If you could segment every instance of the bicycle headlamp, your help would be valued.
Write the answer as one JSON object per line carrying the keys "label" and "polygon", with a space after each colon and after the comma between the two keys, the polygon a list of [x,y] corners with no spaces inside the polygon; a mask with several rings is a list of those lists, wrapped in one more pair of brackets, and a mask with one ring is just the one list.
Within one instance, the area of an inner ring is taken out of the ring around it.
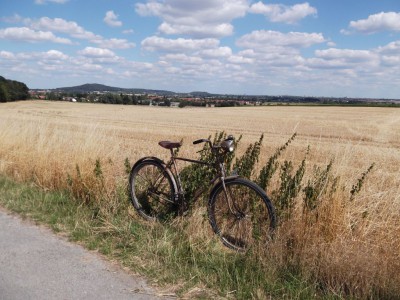
{"label": "bicycle headlamp", "polygon": [[225,140],[220,144],[221,146],[221,148],[227,152],[233,152],[235,148],[234,145],[234,141],[232,140]]}

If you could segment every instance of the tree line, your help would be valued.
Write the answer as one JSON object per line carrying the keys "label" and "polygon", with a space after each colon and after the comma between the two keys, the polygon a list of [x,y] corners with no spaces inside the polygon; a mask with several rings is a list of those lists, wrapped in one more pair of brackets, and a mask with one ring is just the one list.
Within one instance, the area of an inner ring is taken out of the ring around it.
{"label": "tree line", "polygon": [[[62,92],[52,91],[45,94],[45,100],[63,101],[67,101],[73,98],[78,102],[102,103],[107,104],[112,104],[135,105],[149,105],[151,100],[145,95],[137,95],[118,93],[110,93],[112,92],[102,94],[92,93],[86,93]],[[156,99],[155,102],[160,103],[165,97],[164,98]]]}
{"label": "tree line", "polygon": [[28,87],[24,83],[17,81],[7,79],[1,76],[0,77],[0,102],[7,102],[21,100],[26,100],[30,98],[29,91]]}

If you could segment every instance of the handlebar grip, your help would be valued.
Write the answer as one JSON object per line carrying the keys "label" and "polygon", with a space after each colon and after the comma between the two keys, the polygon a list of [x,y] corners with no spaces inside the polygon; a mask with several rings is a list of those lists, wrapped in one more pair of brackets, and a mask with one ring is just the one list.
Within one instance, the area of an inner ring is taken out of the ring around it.
{"label": "handlebar grip", "polygon": [[197,144],[209,141],[206,139],[200,139],[198,140],[193,141],[193,144]]}

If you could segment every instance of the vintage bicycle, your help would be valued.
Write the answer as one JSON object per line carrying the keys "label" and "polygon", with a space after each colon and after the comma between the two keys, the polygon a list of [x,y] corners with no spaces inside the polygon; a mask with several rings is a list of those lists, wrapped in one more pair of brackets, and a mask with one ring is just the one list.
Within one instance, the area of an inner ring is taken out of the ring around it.
{"label": "vintage bicycle", "polygon": [[[227,154],[233,152],[235,145],[233,136],[228,136],[227,138],[214,144],[208,139],[200,139],[193,142],[193,144],[207,143],[212,154],[212,161],[195,160],[177,156],[177,150],[182,146],[182,142],[160,141],[158,145],[170,151],[171,157],[167,163],[156,157],[145,157],[137,161],[132,167],[129,180],[132,204],[138,213],[147,220],[167,220],[179,214],[187,204],[189,199],[185,199],[185,193],[176,161],[183,161],[203,165],[211,170],[215,177],[208,184],[209,195],[207,208],[209,221],[213,230],[219,237],[225,246],[238,251],[245,251],[255,244],[265,244],[270,240],[272,232],[276,224],[276,219],[274,207],[267,195],[257,184],[236,174],[232,175],[226,175],[225,160]],[[196,198],[206,191],[202,190],[196,192]]]}

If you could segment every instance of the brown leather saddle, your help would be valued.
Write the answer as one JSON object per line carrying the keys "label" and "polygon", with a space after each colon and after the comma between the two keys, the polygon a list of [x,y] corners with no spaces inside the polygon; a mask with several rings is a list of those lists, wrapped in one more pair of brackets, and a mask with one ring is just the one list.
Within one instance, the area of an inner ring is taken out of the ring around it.
{"label": "brown leather saddle", "polygon": [[162,147],[166,149],[170,149],[171,151],[171,149],[178,148],[182,146],[182,143],[178,142],[164,141],[160,141],[158,144]]}

